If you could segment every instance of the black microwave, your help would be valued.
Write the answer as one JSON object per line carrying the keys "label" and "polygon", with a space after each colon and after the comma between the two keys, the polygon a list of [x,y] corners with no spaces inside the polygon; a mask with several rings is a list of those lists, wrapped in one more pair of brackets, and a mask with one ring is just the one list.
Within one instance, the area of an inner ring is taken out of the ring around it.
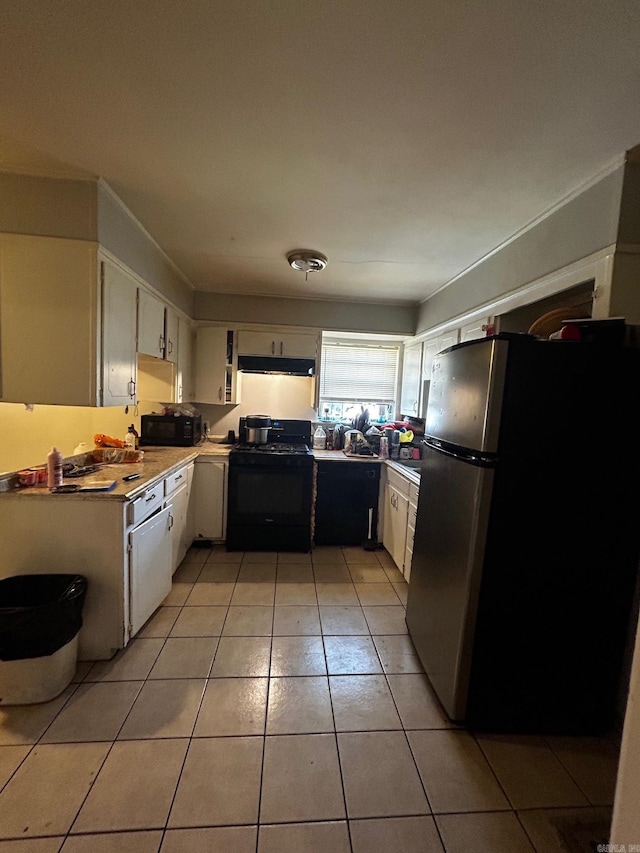
{"label": "black microwave", "polygon": [[195,416],[187,415],[170,415],[150,414],[141,416],[141,431],[139,444],[149,446],[193,446],[200,443],[202,436],[202,420],[200,415]]}

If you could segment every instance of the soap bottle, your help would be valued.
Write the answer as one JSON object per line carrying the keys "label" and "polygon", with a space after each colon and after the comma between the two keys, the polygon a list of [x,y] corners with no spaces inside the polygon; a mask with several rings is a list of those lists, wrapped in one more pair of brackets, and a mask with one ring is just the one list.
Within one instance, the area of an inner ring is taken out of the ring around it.
{"label": "soap bottle", "polygon": [[318,426],[313,437],[313,450],[322,450],[326,449],[326,433],[320,424]]}
{"label": "soap bottle", "polygon": [[58,448],[54,446],[48,455],[47,460],[47,483],[49,490],[62,485],[63,481],[63,464],[62,455]]}

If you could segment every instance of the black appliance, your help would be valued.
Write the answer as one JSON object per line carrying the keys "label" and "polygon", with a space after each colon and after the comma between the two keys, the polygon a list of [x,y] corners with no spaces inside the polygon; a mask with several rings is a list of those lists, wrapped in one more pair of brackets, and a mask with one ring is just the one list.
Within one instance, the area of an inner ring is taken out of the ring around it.
{"label": "black appliance", "polygon": [[406,618],[411,638],[433,686],[450,718],[481,730],[574,734],[601,733],[612,728],[627,631],[630,626],[639,552],[640,477],[640,350],[615,346],[539,340],[529,336],[502,334],[459,344],[436,355],[433,363]]}
{"label": "black appliance", "polygon": [[314,541],[316,545],[361,546],[368,539],[369,509],[373,509],[372,520],[372,539],[376,537],[379,495],[380,462],[343,461],[337,462],[319,460],[317,464],[317,494],[316,499]]}
{"label": "black appliance", "polygon": [[140,446],[196,446],[202,439],[202,415],[160,414],[141,415],[141,431],[139,441]]}
{"label": "black appliance", "polygon": [[273,419],[265,445],[246,442],[246,419],[241,417],[239,427],[240,443],[229,452],[228,501],[226,539],[227,550],[295,551],[309,552],[311,548],[311,529],[314,459],[310,450],[311,438],[311,421]]}
{"label": "black appliance", "polygon": [[238,370],[247,373],[270,374],[280,374],[296,376],[313,376],[315,372],[315,360],[311,358],[293,357],[258,356],[238,354]]}

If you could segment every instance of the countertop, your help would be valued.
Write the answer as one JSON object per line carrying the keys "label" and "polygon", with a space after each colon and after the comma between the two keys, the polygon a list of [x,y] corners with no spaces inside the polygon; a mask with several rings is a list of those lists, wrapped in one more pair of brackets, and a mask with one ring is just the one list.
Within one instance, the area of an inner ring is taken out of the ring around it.
{"label": "countertop", "polygon": [[[52,493],[45,487],[21,487],[0,493],[0,499],[10,496],[14,498],[42,498],[60,500],[132,500],[144,492],[147,487],[156,480],[170,475],[172,471],[195,460],[199,457],[206,456],[227,459],[232,445],[207,441],[194,447],[142,447],[144,454],[143,462],[135,463],[105,465],[93,474],[86,477],[65,481],[81,486],[86,480],[116,480],[116,486],[109,492],[90,492]],[[385,463],[416,484],[420,485],[420,472],[393,460],[383,460],[376,456],[354,456],[345,454],[342,450],[313,450],[313,456],[317,461]],[[133,473],[140,473],[141,477],[131,482],[123,482],[122,478]],[[85,461],[76,457],[72,458],[78,464],[89,464],[91,457]]]}

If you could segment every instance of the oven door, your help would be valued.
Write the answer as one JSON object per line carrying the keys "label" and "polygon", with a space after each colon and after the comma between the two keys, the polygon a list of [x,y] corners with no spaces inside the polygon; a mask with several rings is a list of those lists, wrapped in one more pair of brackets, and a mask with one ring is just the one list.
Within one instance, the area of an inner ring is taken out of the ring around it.
{"label": "oven door", "polygon": [[227,549],[232,550],[309,550],[312,506],[313,467],[307,458],[295,458],[261,461],[254,458],[248,462],[230,457],[228,487],[227,532]]}

